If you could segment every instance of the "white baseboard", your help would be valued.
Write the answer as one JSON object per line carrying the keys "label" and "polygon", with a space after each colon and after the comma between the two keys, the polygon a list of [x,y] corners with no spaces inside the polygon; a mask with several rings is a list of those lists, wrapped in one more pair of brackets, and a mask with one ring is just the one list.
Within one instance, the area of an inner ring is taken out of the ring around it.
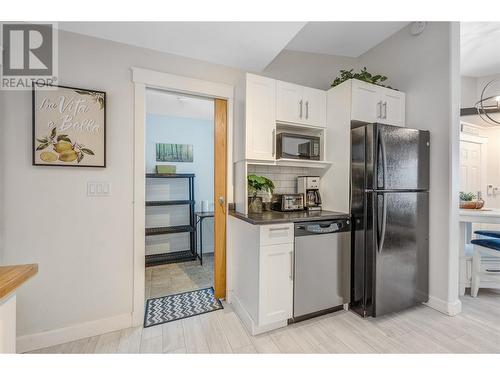
{"label": "white baseboard", "polygon": [[433,296],[429,296],[429,301],[424,304],[438,311],[450,316],[454,316],[459,314],[462,310],[462,302],[458,299],[453,302],[448,302]]}
{"label": "white baseboard", "polygon": [[22,353],[72,341],[131,327],[132,323],[131,313],[127,313],[103,319],[87,322],[72,326],[49,331],[42,332],[30,335],[21,336],[17,337],[17,352]]}

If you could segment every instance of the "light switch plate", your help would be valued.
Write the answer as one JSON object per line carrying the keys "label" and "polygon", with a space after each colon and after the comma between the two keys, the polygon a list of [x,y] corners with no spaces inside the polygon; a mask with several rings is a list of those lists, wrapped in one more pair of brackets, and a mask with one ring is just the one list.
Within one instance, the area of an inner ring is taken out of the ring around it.
{"label": "light switch plate", "polygon": [[109,196],[111,195],[111,183],[109,182],[88,182],[87,185],[87,195],[88,197]]}

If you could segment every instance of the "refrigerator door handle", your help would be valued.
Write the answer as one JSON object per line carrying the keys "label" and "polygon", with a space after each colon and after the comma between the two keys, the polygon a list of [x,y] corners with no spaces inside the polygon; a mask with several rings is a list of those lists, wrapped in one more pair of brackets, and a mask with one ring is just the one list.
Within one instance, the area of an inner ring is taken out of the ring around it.
{"label": "refrigerator door handle", "polygon": [[380,186],[377,188],[385,189],[386,187],[387,164],[386,159],[386,148],[385,141],[379,130],[377,137],[377,140],[380,151],[381,156],[382,168],[382,184],[381,188]]}
{"label": "refrigerator door handle", "polygon": [[[377,253],[381,253],[384,245],[385,239],[386,230],[387,216],[387,205],[385,195],[384,193],[377,195],[382,197],[382,220],[380,234],[378,234],[378,225],[377,228],[377,237],[378,241],[377,246]],[[377,198],[377,210],[378,208],[378,196]]]}

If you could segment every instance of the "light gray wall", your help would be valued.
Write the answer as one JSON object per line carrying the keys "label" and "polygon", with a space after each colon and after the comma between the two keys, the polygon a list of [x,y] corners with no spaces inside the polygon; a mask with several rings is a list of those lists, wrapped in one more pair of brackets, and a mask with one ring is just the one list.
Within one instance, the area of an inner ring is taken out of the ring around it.
{"label": "light gray wall", "polygon": [[[239,70],[66,32],[59,32],[59,84],[107,91],[107,165],[106,169],[39,167],[31,166],[31,92],[9,92],[5,94],[5,110],[2,117],[4,135],[0,139],[0,149],[3,154],[5,202],[5,241],[4,262],[9,263],[39,263],[39,274],[18,291],[18,335],[26,335],[130,313],[132,309],[133,213],[133,144],[134,94],[130,67],[135,66],[234,85],[243,74]],[[86,198],[86,185],[88,181],[109,181],[112,185],[111,197]]]}
{"label": "light gray wall", "polygon": [[477,101],[477,77],[471,77],[461,76],[461,108],[469,108],[474,106]]}
{"label": "light gray wall", "polygon": [[[457,289],[451,290],[449,280],[455,278],[459,269],[450,269],[449,260],[451,251],[457,251],[448,240],[453,227],[458,229],[458,217],[450,217],[450,191],[452,191],[452,171],[453,161],[451,157],[452,142],[451,133],[451,109],[452,96],[450,92],[451,79],[450,66],[451,62],[450,51],[450,22],[431,22],[420,36],[412,36],[409,31],[409,25],[360,57],[360,65],[388,76],[388,85],[406,92],[406,127],[429,130],[431,134],[430,207],[430,295],[442,301],[455,303],[457,299]],[[452,78],[459,82],[459,76]]]}
{"label": "light gray wall", "polygon": [[260,74],[277,79],[320,89],[328,90],[330,85],[341,69],[345,69],[358,68],[358,62],[356,58],[309,53],[300,52],[287,50],[283,50]]}

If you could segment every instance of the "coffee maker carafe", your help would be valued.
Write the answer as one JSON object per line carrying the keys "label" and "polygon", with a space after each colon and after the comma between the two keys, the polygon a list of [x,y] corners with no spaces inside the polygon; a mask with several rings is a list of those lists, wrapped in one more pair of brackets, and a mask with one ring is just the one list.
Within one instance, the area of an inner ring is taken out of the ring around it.
{"label": "coffee maker carafe", "polygon": [[320,176],[298,176],[298,193],[303,194],[304,198],[304,208],[308,210],[321,210],[321,196],[319,190],[320,180]]}

